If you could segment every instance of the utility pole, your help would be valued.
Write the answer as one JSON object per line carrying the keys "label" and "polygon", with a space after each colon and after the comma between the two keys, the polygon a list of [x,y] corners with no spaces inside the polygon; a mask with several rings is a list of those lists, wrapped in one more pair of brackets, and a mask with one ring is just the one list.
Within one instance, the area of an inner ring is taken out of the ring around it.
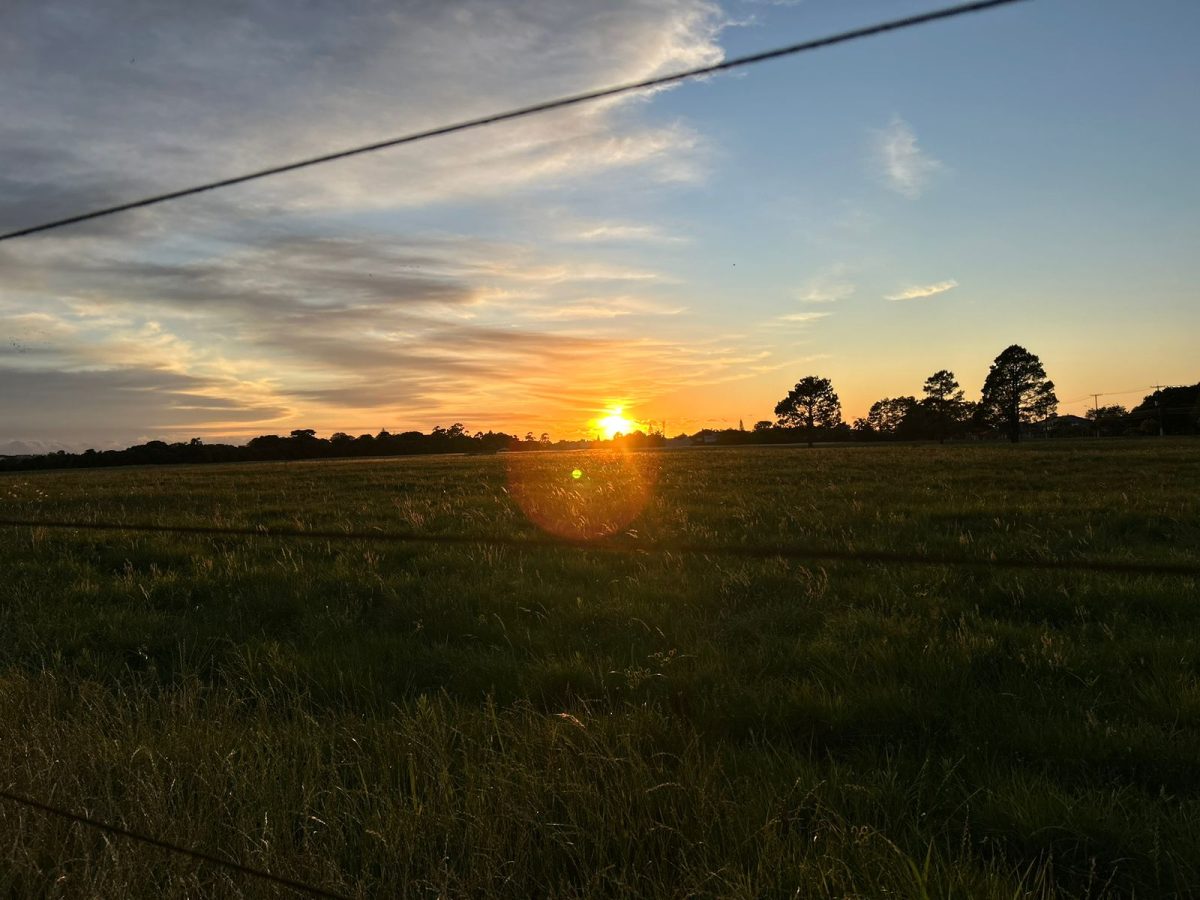
{"label": "utility pole", "polygon": [[1098,400],[1099,394],[1093,394],[1094,404],[1093,410],[1094,412],[1094,423],[1096,436],[1097,438],[1101,437],[1100,423],[1098,413]]}
{"label": "utility pole", "polygon": [[1165,437],[1163,398],[1161,394],[1162,385],[1155,385],[1156,390],[1155,397],[1155,404],[1158,411],[1159,431],[1159,437]]}

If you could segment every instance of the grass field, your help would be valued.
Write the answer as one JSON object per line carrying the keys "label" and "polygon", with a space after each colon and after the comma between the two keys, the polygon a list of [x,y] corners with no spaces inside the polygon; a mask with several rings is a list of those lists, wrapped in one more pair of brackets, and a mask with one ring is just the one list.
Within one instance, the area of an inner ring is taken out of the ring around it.
{"label": "grass field", "polygon": [[[1200,894],[1200,596],[1196,579],[645,554],[616,555],[572,548],[499,548],[3,528],[0,539],[0,786],[357,897],[1188,897]],[[1195,560],[1200,546],[1200,442],[1147,441],[1026,446],[708,450],[642,454],[630,468],[589,453],[89,471],[0,475],[0,504],[6,517],[515,535],[540,533],[529,517],[569,534],[620,526],[626,541],[788,542],[850,548],[1067,559]],[[0,897],[286,897],[277,889],[0,802]]]}

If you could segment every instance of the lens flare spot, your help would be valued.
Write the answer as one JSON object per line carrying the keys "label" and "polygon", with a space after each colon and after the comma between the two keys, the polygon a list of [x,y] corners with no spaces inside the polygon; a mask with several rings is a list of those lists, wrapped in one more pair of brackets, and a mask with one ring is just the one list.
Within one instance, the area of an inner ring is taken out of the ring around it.
{"label": "lens flare spot", "polygon": [[576,460],[553,459],[556,454],[511,453],[507,457],[509,494],[529,520],[548,533],[574,542],[600,539],[627,529],[647,505],[654,483],[657,464],[652,455],[605,450],[592,450],[579,454]]}

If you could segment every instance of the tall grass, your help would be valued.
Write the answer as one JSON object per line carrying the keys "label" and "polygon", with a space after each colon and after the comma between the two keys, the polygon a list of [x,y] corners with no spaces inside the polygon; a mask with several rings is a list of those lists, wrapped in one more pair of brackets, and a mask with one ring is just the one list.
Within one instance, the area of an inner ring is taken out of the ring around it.
{"label": "tall grass", "polygon": [[[357,896],[766,897],[1188,897],[1200,892],[1200,653],[1196,580],[787,562],[648,555],[616,556],[572,549],[510,550],[20,529],[0,533],[0,782],[48,801]],[[649,497],[625,539],[818,542],[841,547],[1044,557],[1184,558],[1200,545],[1200,456],[1191,442],[997,448],[873,448],[678,452],[639,456]],[[536,454],[515,460],[467,458],[45,473],[0,477],[6,515],[512,534],[535,529],[513,496],[515,483],[550,485],[603,465],[588,454]],[[0,804],[0,897],[278,896],[278,890]]]}

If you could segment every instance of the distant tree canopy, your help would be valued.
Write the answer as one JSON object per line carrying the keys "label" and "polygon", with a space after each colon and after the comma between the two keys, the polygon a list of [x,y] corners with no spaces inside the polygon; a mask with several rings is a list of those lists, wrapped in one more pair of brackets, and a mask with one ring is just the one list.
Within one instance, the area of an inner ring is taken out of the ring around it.
{"label": "distant tree canopy", "polygon": [[1200,434],[1200,383],[1190,386],[1178,386],[1164,387],[1145,397],[1142,402],[1129,413],[1131,423],[1139,432],[1153,434]]}
{"label": "distant tree canopy", "polygon": [[901,432],[907,419],[911,416],[918,405],[916,399],[910,396],[894,398],[885,398],[875,402],[871,407],[865,421],[867,426],[876,433],[884,435],[896,435]]}
{"label": "distant tree canopy", "polygon": [[1094,407],[1085,411],[1085,418],[1093,424],[1090,433],[1096,436],[1115,436],[1127,433],[1136,433],[1136,425],[1130,417],[1129,412],[1123,405],[1110,405]]}
{"label": "distant tree canopy", "polygon": [[999,354],[991,366],[982,389],[977,415],[981,422],[1001,429],[1013,443],[1020,441],[1022,424],[1045,419],[1056,411],[1058,401],[1054,391],[1054,383],[1047,378],[1041,361],[1038,357],[1019,345],[1011,345]]}
{"label": "distant tree canopy", "polygon": [[786,427],[804,427],[809,447],[812,443],[816,429],[833,429],[842,424],[840,401],[829,379],[810,375],[800,380],[790,392],[776,406],[774,411],[780,425]]}
{"label": "distant tree canopy", "polygon": [[924,383],[924,396],[920,399],[910,396],[882,399],[873,403],[866,417],[855,420],[854,430],[865,439],[944,440],[966,434],[975,406],[966,400],[953,373],[944,369],[932,374]]}
{"label": "distant tree canopy", "polygon": [[43,455],[0,458],[0,469],[30,469],[257,461],[272,461],[443,453],[493,453],[503,450],[520,450],[526,447],[512,435],[491,432],[469,435],[459,422],[448,428],[437,426],[427,435],[415,430],[393,435],[384,428],[377,435],[363,434],[356,438],[345,432],[336,432],[327,439],[318,437],[314,429],[294,429],[288,436],[264,435],[250,439],[244,446],[204,442],[196,437],[187,442],[169,443],[156,440],[122,450],[88,451],[78,454],[61,452]]}
{"label": "distant tree canopy", "polygon": [[923,386],[924,396],[920,402],[926,426],[932,432],[931,436],[943,443],[948,437],[961,434],[966,428],[974,412],[974,405],[965,400],[963,392],[953,372],[944,369],[936,372],[927,378]]}
{"label": "distant tree canopy", "polygon": [[1106,405],[1087,410],[1084,416],[1088,419],[1097,422],[1124,418],[1129,414],[1127,409],[1121,405]]}

